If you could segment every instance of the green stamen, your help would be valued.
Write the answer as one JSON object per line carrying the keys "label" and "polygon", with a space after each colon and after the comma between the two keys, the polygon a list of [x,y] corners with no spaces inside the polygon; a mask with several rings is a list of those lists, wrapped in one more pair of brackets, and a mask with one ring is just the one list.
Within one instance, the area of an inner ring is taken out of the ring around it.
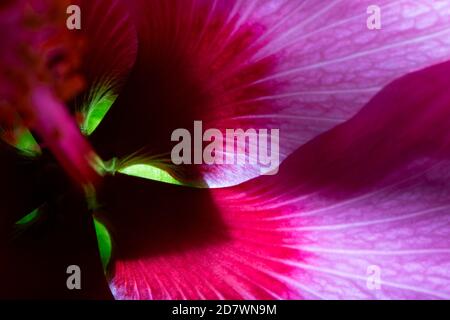
{"label": "green stamen", "polygon": [[39,218],[40,214],[40,208],[37,208],[19,220],[15,223],[16,225],[23,226],[34,222]]}
{"label": "green stamen", "polygon": [[33,136],[29,130],[25,130],[20,136],[15,146],[18,149],[27,154],[31,156],[33,156],[37,155],[41,153],[41,150],[38,144]]}
{"label": "green stamen", "polygon": [[103,224],[98,220],[94,218],[94,224],[98,243],[99,251],[103,267],[106,273],[106,271],[108,266],[111,259],[112,253],[112,242],[111,237],[107,229],[104,224]]}
{"label": "green stamen", "polygon": [[86,135],[92,134],[101,122],[115,101],[118,96],[112,92],[105,87],[100,89],[96,91],[96,93],[89,106],[86,107],[84,111],[85,117],[84,121],[81,127],[83,131]]}
{"label": "green stamen", "polygon": [[119,169],[118,172],[126,175],[138,177],[146,179],[158,181],[171,184],[180,185],[185,185],[173,177],[166,171],[154,166],[143,164],[136,164],[132,165]]}

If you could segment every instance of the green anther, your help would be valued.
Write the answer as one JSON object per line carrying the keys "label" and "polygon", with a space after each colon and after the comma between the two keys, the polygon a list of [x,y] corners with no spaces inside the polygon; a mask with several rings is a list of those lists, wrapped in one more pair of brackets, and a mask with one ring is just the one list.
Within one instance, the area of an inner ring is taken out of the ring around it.
{"label": "green anther", "polygon": [[37,208],[16,222],[15,224],[21,226],[27,225],[31,223],[36,221],[39,217],[40,213],[40,208]]}
{"label": "green anther", "polygon": [[107,229],[104,224],[103,224],[98,220],[94,218],[94,224],[98,243],[99,251],[103,267],[105,271],[105,273],[110,262],[112,254],[112,242],[111,237]]}
{"label": "green anther", "polygon": [[96,91],[96,93],[89,106],[87,106],[83,112],[85,116],[84,122],[81,126],[83,131],[86,135],[91,135],[95,130],[101,122],[115,101],[118,96],[111,91],[106,88],[103,88]]}
{"label": "green anther", "polygon": [[38,144],[33,136],[30,131],[26,130],[20,136],[17,143],[16,143],[15,147],[25,153],[25,154],[33,156],[41,153],[41,150]]}
{"label": "green anther", "polygon": [[126,175],[138,177],[151,180],[177,185],[185,185],[173,177],[166,171],[157,167],[151,165],[143,164],[135,164],[119,169],[118,172]]}

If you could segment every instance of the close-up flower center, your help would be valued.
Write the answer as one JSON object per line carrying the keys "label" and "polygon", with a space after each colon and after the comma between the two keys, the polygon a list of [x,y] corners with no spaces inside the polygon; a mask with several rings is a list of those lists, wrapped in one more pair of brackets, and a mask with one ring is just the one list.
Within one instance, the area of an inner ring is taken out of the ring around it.
{"label": "close-up flower center", "polygon": [[450,299],[450,132],[450,2],[425,0],[354,0],[180,0],[72,0],[15,0],[0,3],[0,276],[0,299],[266,300],[271,299]]}

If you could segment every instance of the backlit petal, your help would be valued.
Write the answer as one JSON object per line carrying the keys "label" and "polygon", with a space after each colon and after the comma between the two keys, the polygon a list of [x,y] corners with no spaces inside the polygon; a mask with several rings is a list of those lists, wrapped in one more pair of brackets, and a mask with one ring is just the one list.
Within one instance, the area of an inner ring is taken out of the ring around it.
{"label": "backlit petal", "polygon": [[443,1],[420,0],[378,1],[381,11],[381,30],[369,30],[367,26],[367,8],[374,2],[337,0],[324,3],[311,0],[299,1],[255,1],[137,1],[129,2],[135,17],[140,44],[136,67],[124,92],[94,139],[105,158],[140,155],[144,164],[146,155],[157,159],[173,174],[188,181],[200,177],[211,187],[233,185],[261,174],[260,165],[191,165],[178,167],[170,166],[171,134],[175,129],[185,128],[193,134],[193,120],[203,121],[203,128],[259,129],[263,128],[280,129],[280,160],[284,159],[299,146],[353,116],[384,86],[399,76],[444,61],[450,57],[450,23],[449,4]]}
{"label": "backlit petal", "polygon": [[[157,194],[154,198],[152,209],[147,210],[140,206],[139,228],[124,233],[135,232],[132,242],[118,238],[118,260],[111,284],[115,297],[139,299],[269,298],[352,299],[410,299],[414,298],[435,299],[450,297],[450,183],[450,138],[449,79],[450,63],[444,63],[409,75],[390,84],[352,119],[313,140],[291,155],[282,165],[278,175],[261,177],[231,188],[193,191],[205,193],[177,198],[184,209],[166,210],[167,201]],[[186,232],[184,242],[178,238],[161,239],[152,232],[155,226],[145,223],[159,215],[165,217],[164,229],[180,236],[179,230]],[[146,186],[136,187],[134,199],[145,197]],[[202,204],[211,203],[206,208],[186,204],[203,196]],[[192,218],[194,225],[187,225],[176,217],[185,214]],[[165,195],[182,195],[185,189],[173,189]],[[136,255],[122,255],[121,250],[131,250],[133,244]],[[206,209],[209,214],[205,216],[198,211]],[[206,222],[214,217],[214,225]],[[162,243],[170,243],[170,251]],[[186,230],[196,230],[191,236]],[[159,248],[147,252],[144,248]],[[379,277],[373,275],[378,269]]]}

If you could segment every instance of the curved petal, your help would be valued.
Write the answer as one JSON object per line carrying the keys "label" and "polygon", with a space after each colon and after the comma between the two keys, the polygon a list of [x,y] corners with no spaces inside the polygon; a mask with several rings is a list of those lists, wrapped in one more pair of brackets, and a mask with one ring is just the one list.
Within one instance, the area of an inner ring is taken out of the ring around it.
{"label": "curved petal", "polygon": [[[111,283],[114,295],[119,298],[163,299],[174,298],[233,298],[390,299],[429,299],[450,297],[450,134],[448,130],[450,123],[449,62],[408,75],[390,84],[352,119],[313,140],[294,153],[282,164],[278,175],[261,177],[232,188],[196,191],[211,199],[215,209],[208,213],[219,213],[222,229],[227,235],[218,242],[206,240],[203,245],[162,253],[123,258],[119,252],[114,277]],[[189,198],[175,198],[179,193],[173,191],[155,199],[158,203],[174,199],[189,209]],[[151,238],[141,237],[140,250],[151,244]],[[150,214],[164,214],[157,207]]]}
{"label": "curved petal", "polygon": [[190,165],[175,167],[170,165],[171,135],[175,129],[184,128],[193,133],[194,120],[202,121],[204,130],[209,128],[226,129],[280,129],[280,160],[311,139],[351,117],[367,103],[382,87],[399,76],[448,59],[450,55],[450,20],[448,3],[423,0],[377,1],[381,11],[381,30],[369,30],[367,26],[367,10],[373,1],[351,1],[337,0],[324,4],[313,0],[295,1],[256,1],[130,1],[136,22],[140,44],[136,67],[125,90],[94,140],[105,157],[131,158],[138,153],[142,162],[146,162],[145,156],[151,156],[151,161],[158,161],[176,176],[190,181],[201,176],[210,187],[233,185],[261,174],[261,164],[233,165]]}

